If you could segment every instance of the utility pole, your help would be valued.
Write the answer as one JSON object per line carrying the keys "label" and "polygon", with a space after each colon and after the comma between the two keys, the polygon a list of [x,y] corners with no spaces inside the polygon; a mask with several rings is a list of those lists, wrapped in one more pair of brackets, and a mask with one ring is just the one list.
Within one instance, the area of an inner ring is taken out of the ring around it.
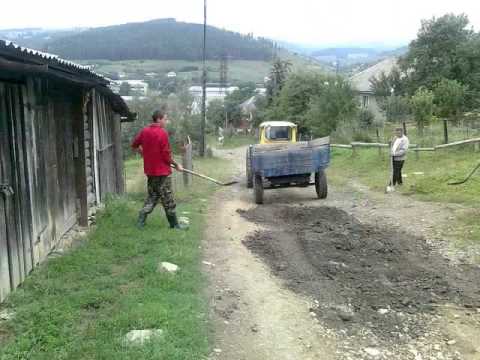
{"label": "utility pole", "polygon": [[228,85],[228,54],[226,50],[226,48],[221,56],[220,63],[220,91],[224,93],[225,94],[226,93],[226,89]]}
{"label": "utility pole", "polygon": [[206,42],[207,20],[207,0],[204,0],[204,18],[203,41],[203,59],[202,82],[202,96],[201,119],[201,126],[200,149],[200,156],[204,158],[206,149],[205,139],[206,117],[206,84],[207,80],[206,59]]}

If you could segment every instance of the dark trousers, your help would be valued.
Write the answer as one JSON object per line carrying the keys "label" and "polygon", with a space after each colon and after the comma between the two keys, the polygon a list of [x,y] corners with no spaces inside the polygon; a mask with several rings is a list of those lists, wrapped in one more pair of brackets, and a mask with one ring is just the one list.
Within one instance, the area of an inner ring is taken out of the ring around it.
{"label": "dark trousers", "polygon": [[144,206],[139,213],[146,215],[150,214],[154,209],[159,201],[160,201],[164,209],[167,216],[175,215],[175,211],[176,205],[174,200],[173,193],[171,187],[171,178],[166,176],[148,176],[148,195],[145,201]]}
{"label": "dark trousers", "polygon": [[393,185],[398,185],[396,184],[402,185],[402,169],[404,164],[404,160],[399,161],[393,160]]}

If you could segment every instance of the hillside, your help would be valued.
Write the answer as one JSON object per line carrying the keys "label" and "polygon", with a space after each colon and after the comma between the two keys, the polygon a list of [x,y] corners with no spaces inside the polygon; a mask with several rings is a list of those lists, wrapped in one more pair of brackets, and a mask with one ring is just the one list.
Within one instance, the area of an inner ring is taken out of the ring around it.
{"label": "hillside", "polygon": [[[173,60],[129,60],[119,61],[97,60],[92,59],[88,60],[75,60],[85,65],[94,66],[95,71],[107,76],[107,77],[118,80],[125,79],[138,79],[165,81],[165,77],[168,72],[173,71],[177,73],[177,79],[185,81],[189,83],[200,83],[202,65],[201,61]],[[237,85],[244,82],[254,82],[260,84],[264,82],[264,77],[268,75],[271,67],[271,62],[267,61],[249,60],[230,60],[228,63],[228,82],[233,85]],[[325,71],[326,69],[310,59],[292,54],[282,50],[279,55],[284,59],[291,61],[294,71]],[[220,81],[220,60],[207,60],[208,78],[208,82],[216,83]]]}
{"label": "hillside", "polygon": [[72,36],[86,30],[85,28],[55,29],[31,28],[19,28],[15,29],[0,29],[0,39],[10,40],[22,46],[34,49],[45,50],[48,43],[64,37]]}
{"label": "hillside", "polygon": [[[197,60],[202,59],[203,25],[182,22],[178,22],[174,19],[161,19],[139,23],[132,23],[91,29],[72,35],[54,39],[46,43],[46,51],[57,54],[68,59],[81,59],[134,60],[140,59],[161,60]],[[212,60],[217,59],[225,54],[234,60],[269,60],[272,56],[272,42],[269,40],[224,30],[209,25],[207,32],[207,58]]]}

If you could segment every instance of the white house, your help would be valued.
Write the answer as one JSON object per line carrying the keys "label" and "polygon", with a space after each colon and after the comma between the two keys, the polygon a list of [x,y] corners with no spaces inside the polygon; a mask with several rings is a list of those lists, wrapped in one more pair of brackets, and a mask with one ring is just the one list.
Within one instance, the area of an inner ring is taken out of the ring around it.
{"label": "white house", "polygon": [[130,94],[133,96],[146,96],[149,88],[148,83],[142,80],[119,80],[111,83],[110,87],[114,92],[119,93],[122,83],[128,83],[130,86]]}
{"label": "white house", "polygon": [[[206,102],[207,106],[213,100],[222,100],[229,94],[236,90],[240,90],[237,86],[225,87],[227,88],[219,87],[206,87]],[[202,86],[191,86],[189,89],[190,94],[193,96],[194,100],[192,104],[192,114],[198,114],[201,112],[202,92]]]}

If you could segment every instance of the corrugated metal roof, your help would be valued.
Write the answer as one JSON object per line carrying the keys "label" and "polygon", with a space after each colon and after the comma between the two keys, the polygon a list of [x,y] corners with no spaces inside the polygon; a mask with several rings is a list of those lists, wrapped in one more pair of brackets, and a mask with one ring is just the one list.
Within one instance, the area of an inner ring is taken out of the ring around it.
{"label": "corrugated metal roof", "polygon": [[372,92],[370,80],[373,77],[378,77],[383,71],[387,76],[391,72],[393,68],[397,66],[397,58],[388,58],[356,74],[350,78],[350,80],[354,89],[360,92]]}
{"label": "corrugated metal roof", "polygon": [[[97,89],[106,96],[108,97],[114,110],[128,120],[132,120],[137,116],[131,112],[123,99],[112,91],[108,86],[110,82],[108,79],[93,71],[87,66],[80,65],[70,61],[63,59],[56,55],[20,46],[8,40],[0,40],[0,56],[9,61],[32,67],[35,71],[35,67],[46,65],[45,69],[41,69],[41,73],[45,73],[48,75],[59,77],[67,81],[75,82],[79,82],[88,87]],[[20,75],[24,70],[19,70]]]}
{"label": "corrugated metal roof", "polygon": [[106,78],[99,74],[93,71],[87,66],[81,65],[61,58],[57,55],[44,52],[20,46],[9,40],[0,40],[0,54],[4,53],[8,55],[21,57],[27,59],[36,60],[46,62],[50,65],[54,65],[77,72],[80,75],[86,75],[102,81],[109,82]]}

